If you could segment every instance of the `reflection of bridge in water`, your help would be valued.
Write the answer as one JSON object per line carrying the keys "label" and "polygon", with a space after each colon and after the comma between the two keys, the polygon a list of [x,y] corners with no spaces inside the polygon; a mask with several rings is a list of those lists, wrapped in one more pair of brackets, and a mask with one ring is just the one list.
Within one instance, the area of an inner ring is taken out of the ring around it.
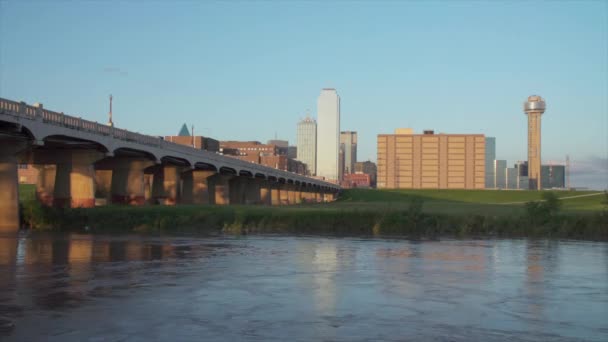
{"label": "reflection of bridge in water", "polygon": [[171,204],[262,204],[273,205],[328,201],[333,200],[340,187],[334,184],[301,175],[272,168],[165,141],[161,138],[140,134],[47,110],[40,105],[30,106],[24,103],[0,99],[0,189],[0,231],[15,231],[18,227],[18,187],[17,164],[32,164],[40,171],[36,190],[38,198],[43,204],[64,207],[91,207],[103,203],[142,205],[146,203]]}

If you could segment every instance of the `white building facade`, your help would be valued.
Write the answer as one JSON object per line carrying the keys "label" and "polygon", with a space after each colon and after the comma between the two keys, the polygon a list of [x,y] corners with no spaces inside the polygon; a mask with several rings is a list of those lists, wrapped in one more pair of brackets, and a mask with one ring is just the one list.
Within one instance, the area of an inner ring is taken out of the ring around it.
{"label": "white building facade", "polygon": [[317,124],[315,120],[309,117],[307,117],[299,122],[297,126],[297,157],[296,159],[306,164],[307,164],[309,175],[316,175],[316,164],[317,142]]}
{"label": "white building facade", "polygon": [[324,88],[321,93],[318,99],[317,114],[317,150],[316,175],[324,178],[329,181],[339,182],[342,178],[339,172],[339,157],[340,135],[340,99],[335,89],[331,88]]}

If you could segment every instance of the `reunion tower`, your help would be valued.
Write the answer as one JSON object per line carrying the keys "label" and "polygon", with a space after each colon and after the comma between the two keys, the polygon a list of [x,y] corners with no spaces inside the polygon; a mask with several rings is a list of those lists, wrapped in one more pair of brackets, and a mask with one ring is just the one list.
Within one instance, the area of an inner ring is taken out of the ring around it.
{"label": "reunion tower", "polygon": [[529,190],[541,190],[541,117],[546,108],[544,99],[541,97],[536,95],[528,96],[528,100],[524,104],[524,110],[528,117],[528,168]]}

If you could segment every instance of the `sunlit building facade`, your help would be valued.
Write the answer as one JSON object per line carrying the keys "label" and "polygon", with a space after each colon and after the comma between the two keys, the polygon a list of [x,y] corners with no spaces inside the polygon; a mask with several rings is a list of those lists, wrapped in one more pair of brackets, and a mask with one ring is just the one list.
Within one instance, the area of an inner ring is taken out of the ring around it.
{"label": "sunlit building facade", "polygon": [[436,134],[432,131],[425,131],[425,134],[410,134],[405,130],[398,130],[407,134],[378,134],[378,163],[377,188],[397,188],[408,189],[412,188],[447,189],[483,189],[485,185],[485,137],[481,134]]}

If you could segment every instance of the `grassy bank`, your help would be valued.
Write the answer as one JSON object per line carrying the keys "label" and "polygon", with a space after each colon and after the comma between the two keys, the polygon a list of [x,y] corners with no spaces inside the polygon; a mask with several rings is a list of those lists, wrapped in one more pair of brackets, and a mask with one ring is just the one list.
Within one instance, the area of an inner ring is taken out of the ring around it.
{"label": "grassy bank", "polygon": [[151,206],[141,207],[111,206],[86,209],[57,209],[40,207],[33,199],[24,201],[24,220],[36,229],[85,230],[96,232],[128,231],[143,232],[197,232],[216,233],[221,232],[238,234],[257,233],[322,234],[394,236],[406,236],[414,238],[463,237],[539,237],[608,240],[608,214],[605,194],[595,192],[554,192],[551,196],[555,201],[552,208],[545,202],[534,202],[541,200],[542,193],[535,192],[483,191],[404,191],[346,190],[338,201],[328,204],[313,204],[283,207],[241,206]]}

